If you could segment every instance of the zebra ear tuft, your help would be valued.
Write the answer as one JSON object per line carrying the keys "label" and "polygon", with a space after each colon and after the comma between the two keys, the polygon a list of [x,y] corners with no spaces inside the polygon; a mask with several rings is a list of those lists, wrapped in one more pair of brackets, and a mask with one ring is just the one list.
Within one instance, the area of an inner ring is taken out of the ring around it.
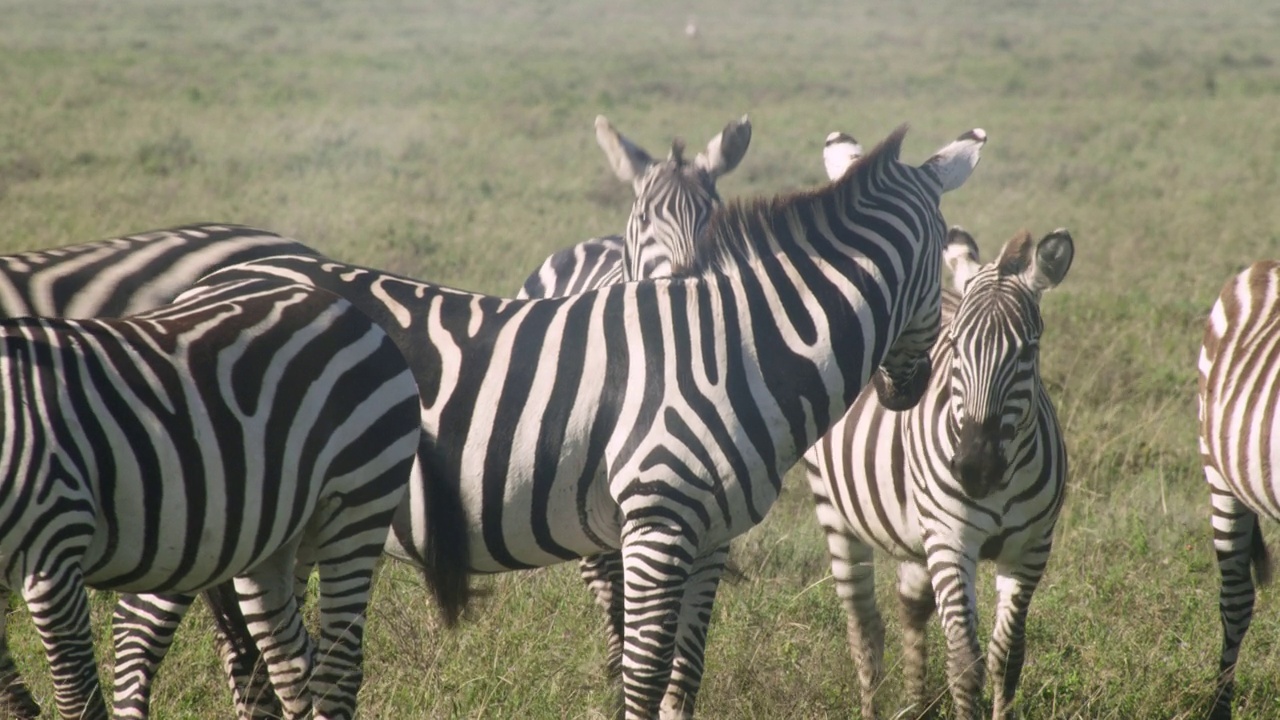
{"label": "zebra ear tuft", "polygon": [[972,235],[958,225],[951,227],[948,231],[943,251],[944,262],[952,273],[953,288],[961,294],[968,282],[981,266],[978,247]]}
{"label": "zebra ear tuft", "polygon": [[751,140],[752,128],[748,116],[744,115],[740,119],[729,122],[722,131],[709,141],[705,151],[695,158],[695,163],[713,177],[717,178],[734,170],[745,155]]}
{"label": "zebra ear tuft", "polygon": [[604,152],[610,167],[621,181],[635,183],[641,179],[648,168],[654,161],[646,151],[620,134],[603,115],[598,115],[595,121],[596,138],[599,145]]}
{"label": "zebra ear tuft", "polygon": [[1034,246],[1030,233],[1024,229],[1007,241],[997,261],[997,265],[1000,275],[1006,276],[1021,275],[1031,266],[1033,257],[1032,253]]}
{"label": "zebra ear tuft", "polygon": [[1072,263],[1074,255],[1074,241],[1066,228],[1060,228],[1051,232],[1039,241],[1036,248],[1034,265],[1031,269],[1031,286],[1038,292],[1042,292],[1057,286],[1065,277]]}

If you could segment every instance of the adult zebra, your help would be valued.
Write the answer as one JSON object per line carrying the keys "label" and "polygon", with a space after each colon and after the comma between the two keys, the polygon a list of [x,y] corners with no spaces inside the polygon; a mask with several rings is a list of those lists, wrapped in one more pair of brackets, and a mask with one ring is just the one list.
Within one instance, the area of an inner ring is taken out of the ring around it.
{"label": "adult zebra", "polygon": [[984,680],[977,630],[976,565],[980,558],[997,562],[998,606],[987,663],[995,688],[993,718],[1009,717],[1024,658],[1024,629],[1028,606],[1049,557],[1052,533],[1064,495],[1067,460],[1060,424],[1038,374],[1038,350],[1042,329],[1039,298],[1065,277],[1073,257],[1073,238],[1059,229],[1035,243],[1025,231],[1008,240],[996,262],[980,267],[973,238],[959,228],[951,229],[945,253],[957,290],[943,292],[943,335],[932,353],[935,373],[921,403],[903,413],[889,414],[866,391],[804,458],[820,524],[826,533],[836,590],[846,610],[851,653],[858,667],[863,718],[876,718],[875,691],[882,677],[884,626],[875,601],[873,553],[878,550],[900,560],[898,586],[902,609],[907,695],[916,712],[925,712],[925,624],[937,609],[948,644],[948,673],[956,717],[976,717]]}
{"label": "adult zebra", "polygon": [[[0,399],[7,427],[0,456],[0,591],[16,590],[25,599],[52,665],[57,708],[64,718],[106,718],[98,683],[85,585],[134,592],[192,592],[234,579],[248,627],[289,717],[352,717],[361,680],[361,636],[370,583],[391,519],[410,483],[421,429],[417,387],[401,353],[382,330],[348,302],[316,288],[263,277],[205,285],[160,308],[124,319],[74,320],[23,318],[0,320]],[[297,560],[320,567],[321,633],[314,658],[294,600],[294,567]],[[0,642],[0,678],[6,685],[12,715],[35,718],[39,711],[17,674],[5,642]]]}
{"label": "adult zebra", "polygon": [[[731,122],[692,163],[685,161],[680,144],[674,144],[667,161],[660,163],[611,128],[602,116],[597,119],[598,141],[622,180],[634,179],[636,197],[624,235],[594,238],[551,255],[525,282],[516,297],[525,298],[567,296],[621,282],[683,275],[694,265],[698,238],[721,203],[714,180],[736,167],[750,140],[750,126],[745,116],[737,124]],[[621,553],[613,551],[582,558],[579,565],[581,576],[606,616],[606,665],[609,678],[621,678],[624,620]],[[824,147],[824,161],[834,181],[862,154],[862,147],[851,136],[832,132]],[[626,263],[627,256],[643,258],[639,263]]]}
{"label": "adult zebra", "polygon": [[[707,624],[728,541],[759,522],[778,495],[783,474],[840,414],[872,376],[883,401],[900,408],[917,401],[929,374],[928,350],[937,334],[940,250],[945,228],[938,207],[943,192],[960,186],[976,164],[986,133],[972,130],[917,167],[897,161],[905,129],[899,129],[838,182],[810,192],[726,207],[707,228],[707,246],[690,277],[617,285],[569,297],[520,301],[481,296],[317,258],[269,258],[215,273],[207,281],[264,274],[316,284],[350,299],[402,341],[422,393],[427,457],[424,474],[459,483],[470,532],[471,566],[480,573],[524,569],[621,548],[626,582],[623,676],[627,716],[690,715],[700,681]],[[421,563],[420,538],[429,525],[420,505],[396,516],[388,552]]]}
{"label": "adult zebra", "polygon": [[1213,539],[1221,577],[1220,612],[1223,635],[1216,693],[1211,717],[1218,720],[1231,718],[1235,674],[1240,646],[1252,619],[1256,585],[1270,582],[1272,575],[1271,561],[1260,529],[1259,515],[1280,520],[1280,487],[1273,469],[1280,446],[1276,443],[1277,401],[1280,391],[1275,380],[1280,373],[1277,351],[1280,340],[1280,263],[1262,260],[1230,279],[1224,286],[1207,320],[1199,362],[1199,443],[1202,463],[1211,494]]}
{"label": "adult zebra", "polygon": [[204,275],[219,268],[277,254],[317,254],[310,247],[274,233],[240,225],[200,223],[62,247],[0,255],[0,317],[40,316],[49,317],[123,317],[167,304]]}
{"label": "adult zebra", "polygon": [[626,280],[673,275],[670,260],[672,253],[691,254],[693,242],[706,226],[713,211],[721,205],[715,181],[737,167],[749,146],[752,128],[746,115],[727,124],[690,163],[683,158],[684,146],[677,139],[666,162],[655,161],[649,153],[616,131],[603,115],[595,119],[597,141],[618,178],[633,185],[636,198],[623,236],[613,235],[589,239],[550,255],[526,280],[516,296],[520,298],[561,297],[612,284]]}

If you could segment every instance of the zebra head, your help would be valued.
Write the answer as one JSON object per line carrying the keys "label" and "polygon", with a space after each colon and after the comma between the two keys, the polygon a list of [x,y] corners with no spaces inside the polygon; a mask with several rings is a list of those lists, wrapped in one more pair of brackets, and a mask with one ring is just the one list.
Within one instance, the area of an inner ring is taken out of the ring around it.
{"label": "zebra head", "polygon": [[952,351],[949,383],[950,403],[945,425],[954,453],[950,461],[952,473],[965,492],[973,498],[983,498],[1001,486],[1018,444],[1017,439],[1034,430],[1040,383],[1038,372],[1039,342],[1043,327],[1039,304],[1043,293],[1061,283],[1071,265],[1074,251],[1072,238],[1066,229],[1057,229],[1036,243],[1025,230],[1007,242],[996,262],[980,267],[968,252],[950,252],[945,256],[963,293],[946,338]]}
{"label": "zebra head", "polygon": [[751,124],[746,116],[727,124],[692,161],[685,160],[683,142],[676,140],[666,161],[655,161],[647,152],[617,132],[605,117],[599,115],[596,120],[597,140],[618,177],[633,184],[636,197],[625,231],[623,272],[625,280],[667,276],[686,271],[694,260],[694,240],[700,235],[712,213],[721,203],[716,187],[716,180],[736,167],[744,156],[751,139]]}
{"label": "zebra head", "polygon": [[[903,312],[906,322],[892,347],[871,379],[881,405],[892,411],[902,411],[915,406],[925,394],[932,372],[932,360],[930,352],[939,335],[941,310],[940,258],[944,237],[941,216],[937,215],[925,224],[920,269],[908,282],[910,286],[906,298],[912,305]],[[984,130],[976,128],[967,132],[937,152],[918,169],[925,171],[926,184],[939,200],[941,194],[960,187],[980,161],[980,152],[988,137]],[[865,158],[859,157],[852,162],[856,165],[874,159],[874,152]],[[850,172],[843,172],[839,182],[846,182]],[[828,173],[837,164],[828,161]],[[831,154],[824,150],[824,159],[830,160]]]}

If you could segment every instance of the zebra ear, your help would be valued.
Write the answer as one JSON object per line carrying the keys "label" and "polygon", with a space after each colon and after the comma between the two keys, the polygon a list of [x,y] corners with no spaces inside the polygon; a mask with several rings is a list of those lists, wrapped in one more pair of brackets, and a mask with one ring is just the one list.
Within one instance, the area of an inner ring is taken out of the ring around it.
{"label": "zebra ear", "polygon": [[1067,228],[1058,228],[1042,238],[1036,245],[1034,261],[1028,271],[1028,283],[1038,294],[1057,286],[1065,277],[1072,263],[1074,255],[1074,242]]}
{"label": "zebra ear", "polygon": [[712,177],[717,178],[735,169],[747,151],[751,138],[752,129],[748,116],[744,115],[740,119],[729,122],[722,131],[710,140],[705,151],[695,158],[695,164],[709,173]]}
{"label": "zebra ear", "polygon": [[960,187],[967,179],[980,160],[980,151],[987,139],[987,133],[980,128],[975,128],[963,134],[953,142],[942,148],[924,163],[924,167],[930,167],[937,173],[942,185],[942,191],[947,192]]}
{"label": "zebra ear", "polygon": [[823,154],[824,166],[830,181],[836,181],[843,177],[848,170],[864,153],[863,148],[853,136],[840,132],[832,132],[827,137],[824,144]]}
{"label": "zebra ear", "polygon": [[621,181],[636,183],[654,161],[647,152],[617,132],[611,124],[603,115],[598,115],[595,121],[596,136],[598,144],[604,152],[611,168]]}
{"label": "zebra ear", "polygon": [[969,280],[981,267],[978,247],[972,235],[959,226],[953,226],[948,231],[943,251],[944,262],[952,273],[953,288],[962,295]]}

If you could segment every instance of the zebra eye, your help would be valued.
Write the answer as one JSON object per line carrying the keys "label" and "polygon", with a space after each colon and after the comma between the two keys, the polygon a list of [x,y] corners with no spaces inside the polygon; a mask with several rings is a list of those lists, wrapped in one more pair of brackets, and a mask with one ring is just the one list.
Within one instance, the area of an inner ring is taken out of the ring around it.
{"label": "zebra eye", "polygon": [[1033,360],[1038,350],[1038,342],[1029,342],[1023,346],[1019,353],[1019,360],[1022,362],[1029,362]]}
{"label": "zebra eye", "polygon": [[638,222],[640,223],[642,227],[647,228],[649,221],[649,216],[647,211],[642,210],[638,212],[637,217]]}

